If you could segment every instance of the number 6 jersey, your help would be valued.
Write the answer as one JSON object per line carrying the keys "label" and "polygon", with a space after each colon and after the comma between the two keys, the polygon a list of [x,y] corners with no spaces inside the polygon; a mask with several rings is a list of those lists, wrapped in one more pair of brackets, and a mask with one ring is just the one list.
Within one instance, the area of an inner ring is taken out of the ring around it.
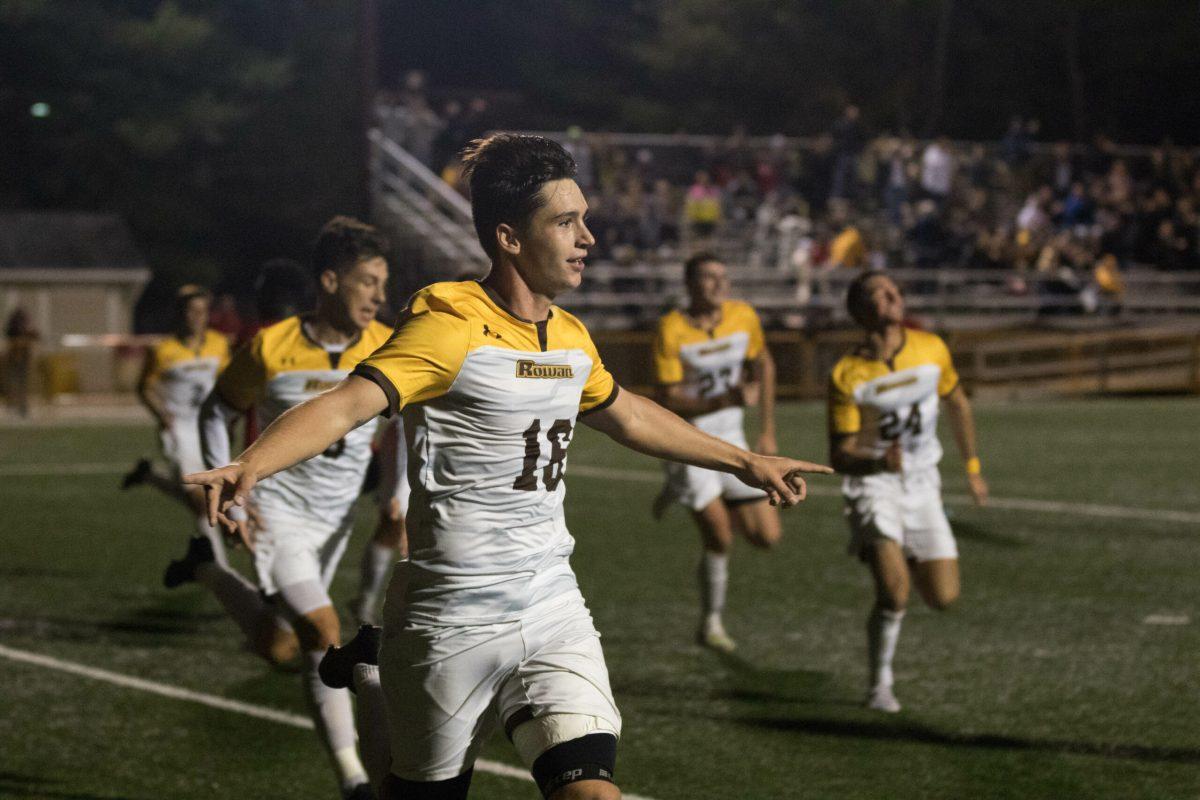
{"label": "number 6 jersey", "polygon": [[890,361],[876,360],[861,350],[841,357],[832,371],[829,390],[829,429],[832,436],[858,434],[859,446],[881,458],[893,441],[900,441],[905,472],[936,467],[943,453],[937,434],[939,399],[948,395],[958,386],[959,379],[946,346],[937,335],[906,328],[902,345]]}
{"label": "number 6 jersey", "polygon": [[437,283],[416,293],[388,342],[353,371],[378,384],[389,400],[389,415],[402,410],[409,451],[408,471],[412,495],[407,519],[410,559],[389,590],[389,599],[402,592],[406,618],[421,624],[458,625],[510,621],[579,592],[568,562],[574,543],[566,528],[562,508],[567,451],[579,414],[608,407],[619,390],[601,361],[586,328],[574,317],[554,306],[545,322],[532,323],[512,314],[477,281]]}
{"label": "number 6 jersey", "polygon": [[[391,330],[376,321],[340,351],[317,342],[308,333],[302,316],[288,318],[258,332],[248,344],[237,352],[216,381],[215,392],[227,405],[242,412],[256,411],[260,431],[288,409],[337,385],[364,358],[385,342]],[[334,524],[340,522],[358,496],[371,453],[370,448],[375,426],[367,424],[353,431],[319,455],[263,480],[253,489],[256,502],[278,506]]]}

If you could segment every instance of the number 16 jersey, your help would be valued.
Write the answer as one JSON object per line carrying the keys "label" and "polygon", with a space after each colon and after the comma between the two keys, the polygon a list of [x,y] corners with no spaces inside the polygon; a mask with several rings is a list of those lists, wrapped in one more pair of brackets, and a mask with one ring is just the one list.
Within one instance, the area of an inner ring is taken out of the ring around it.
{"label": "number 16 jersey", "polygon": [[405,618],[419,624],[446,625],[486,624],[513,620],[579,593],[568,559],[575,543],[567,531],[562,510],[567,451],[579,415],[607,407],[619,392],[581,321],[553,306],[547,320],[534,324],[511,313],[477,281],[437,283],[416,293],[388,342],[353,371],[378,384],[389,400],[389,415],[402,411],[409,450],[410,509],[407,519],[410,559],[393,579],[388,602],[403,602]]}

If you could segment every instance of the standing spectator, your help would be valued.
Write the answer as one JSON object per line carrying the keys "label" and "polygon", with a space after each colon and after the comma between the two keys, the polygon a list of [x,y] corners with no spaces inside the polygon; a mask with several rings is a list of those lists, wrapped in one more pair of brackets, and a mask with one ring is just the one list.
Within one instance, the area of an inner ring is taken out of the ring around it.
{"label": "standing spectator", "polygon": [[860,109],[852,104],[846,106],[841,117],[835,124],[832,131],[834,160],[833,176],[830,191],[830,198],[852,198],[856,195],[857,169],[857,159],[864,146],[865,136],[860,120]]}
{"label": "standing spectator", "polygon": [[721,218],[721,197],[719,189],[713,184],[709,175],[705,170],[696,171],[694,181],[687,193],[685,203],[685,215],[691,234],[697,237],[706,238],[714,233]]}
{"label": "standing spectator", "polygon": [[1014,171],[1018,169],[1028,160],[1030,149],[1029,133],[1026,124],[1020,116],[1014,116],[1010,121],[1008,129],[1001,142],[1001,156],[1005,163]]}
{"label": "standing spectator", "polygon": [[956,163],[947,138],[943,136],[928,145],[923,153],[921,161],[921,187],[927,198],[933,200],[937,206],[939,213],[945,206],[951,193],[956,167]]}
{"label": "standing spectator", "polygon": [[33,326],[28,314],[21,306],[13,311],[6,324],[5,333],[8,343],[5,368],[6,390],[10,406],[24,418],[29,415],[29,395],[34,349],[40,335]]}

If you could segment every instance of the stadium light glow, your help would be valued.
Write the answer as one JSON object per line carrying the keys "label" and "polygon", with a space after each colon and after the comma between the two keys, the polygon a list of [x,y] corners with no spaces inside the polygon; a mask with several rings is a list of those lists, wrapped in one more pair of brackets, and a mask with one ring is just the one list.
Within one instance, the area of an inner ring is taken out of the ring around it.
{"label": "stadium light glow", "polygon": [[29,113],[36,118],[45,118],[49,116],[51,110],[49,104],[44,102],[36,102],[30,106]]}

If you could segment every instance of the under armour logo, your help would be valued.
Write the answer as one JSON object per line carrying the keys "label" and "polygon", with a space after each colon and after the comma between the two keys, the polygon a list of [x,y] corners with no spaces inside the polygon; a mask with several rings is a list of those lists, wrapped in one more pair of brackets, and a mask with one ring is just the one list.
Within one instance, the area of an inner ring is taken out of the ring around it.
{"label": "under armour logo", "polygon": [[483,327],[483,333],[488,336],[498,339],[502,338],[501,334],[496,332],[492,331],[486,323]]}

